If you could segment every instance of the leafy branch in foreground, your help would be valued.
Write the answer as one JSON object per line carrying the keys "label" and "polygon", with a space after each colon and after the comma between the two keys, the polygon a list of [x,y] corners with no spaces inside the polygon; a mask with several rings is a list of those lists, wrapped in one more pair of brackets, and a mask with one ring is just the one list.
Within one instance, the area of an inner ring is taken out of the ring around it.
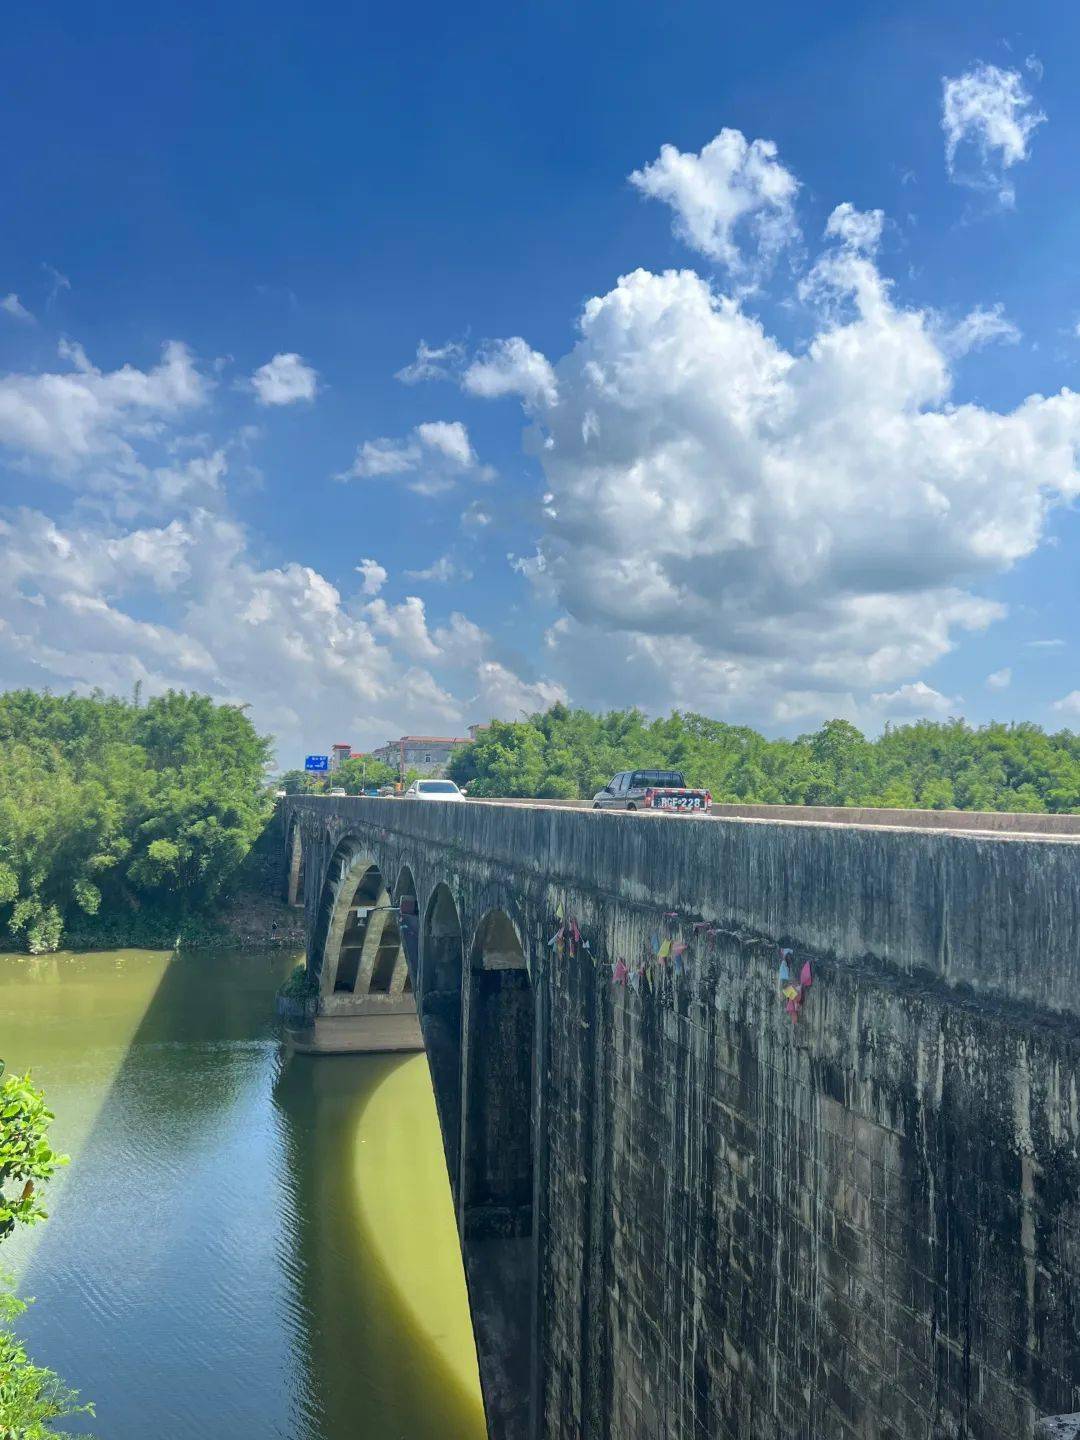
{"label": "leafy branch in foreground", "polygon": [[[28,1074],[9,1076],[0,1083],[0,1241],[9,1236],[17,1224],[31,1225],[46,1218],[40,1189],[68,1159],[53,1150],[46,1135],[54,1114],[46,1106],[43,1092],[33,1086]],[[0,1289],[0,1440],[59,1440],[61,1433],[52,1428],[51,1422],[78,1414],[94,1414],[92,1405],[78,1403],[78,1396],[51,1369],[34,1365],[14,1331],[14,1323],[25,1310],[27,1303]]]}
{"label": "leafy branch in foreground", "polygon": [[57,1154],[49,1145],[46,1132],[54,1114],[46,1107],[43,1091],[34,1088],[28,1074],[24,1076],[13,1075],[0,1082],[0,1240],[6,1238],[18,1223],[32,1224],[44,1219],[47,1213],[41,1205],[39,1184],[48,1181],[58,1167],[68,1163],[68,1157]]}
{"label": "leafy branch in foreground", "polygon": [[12,1331],[13,1322],[26,1310],[26,1304],[10,1294],[0,1292],[0,1440],[62,1440],[62,1433],[53,1429],[50,1422],[80,1414],[94,1414],[93,1405],[78,1403],[78,1392],[66,1386],[52,1370],[32,1364],[24,1346]]}

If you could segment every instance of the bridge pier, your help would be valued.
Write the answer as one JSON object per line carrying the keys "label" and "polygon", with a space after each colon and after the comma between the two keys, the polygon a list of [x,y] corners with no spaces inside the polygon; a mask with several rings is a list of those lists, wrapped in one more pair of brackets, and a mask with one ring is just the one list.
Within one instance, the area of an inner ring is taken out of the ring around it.
{"label": "bridge pier", "polygon": [[309,968],[320,977],[316,1004],[303,1025],[289,1029],[289,1041],[299,1053],[319,1054],[417,1052],[424,1048],[400,920],[399,905],[395,905],[377,865],[363,857],[345,856],[320,900],[317,927],[319,955],[315,965],[309,952]]}

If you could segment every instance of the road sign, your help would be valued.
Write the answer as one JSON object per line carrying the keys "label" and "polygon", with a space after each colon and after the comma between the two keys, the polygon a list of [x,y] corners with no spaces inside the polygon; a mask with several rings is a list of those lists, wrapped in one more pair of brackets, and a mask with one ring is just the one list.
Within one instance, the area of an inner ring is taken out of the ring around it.
{"label": "road sign", "polygon": [[304,767],[305,771],[324,772],[328,770],[328,755],[308,755],[305,759],[305,763]]}

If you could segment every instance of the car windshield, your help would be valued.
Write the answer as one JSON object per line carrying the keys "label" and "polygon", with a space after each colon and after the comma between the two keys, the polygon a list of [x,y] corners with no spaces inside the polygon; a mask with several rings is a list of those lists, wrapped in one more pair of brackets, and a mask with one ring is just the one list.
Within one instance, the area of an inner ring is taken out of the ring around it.
{"label": "car windshield", "polygon": [[418,788],[425,793],[457,793],[458,788],[453,782],[445,781],[430,781],[421,783]]}

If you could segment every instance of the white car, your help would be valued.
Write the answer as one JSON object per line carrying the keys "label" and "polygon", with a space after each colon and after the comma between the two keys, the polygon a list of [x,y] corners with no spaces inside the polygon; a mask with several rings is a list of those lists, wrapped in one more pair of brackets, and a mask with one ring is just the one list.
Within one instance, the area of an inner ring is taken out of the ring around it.
{"label": "white car", "polygon": [[444,801],[459,802],[466,798],[455,782],[443,779],[418,779],[408,788],[403,798],[417,800]]}

